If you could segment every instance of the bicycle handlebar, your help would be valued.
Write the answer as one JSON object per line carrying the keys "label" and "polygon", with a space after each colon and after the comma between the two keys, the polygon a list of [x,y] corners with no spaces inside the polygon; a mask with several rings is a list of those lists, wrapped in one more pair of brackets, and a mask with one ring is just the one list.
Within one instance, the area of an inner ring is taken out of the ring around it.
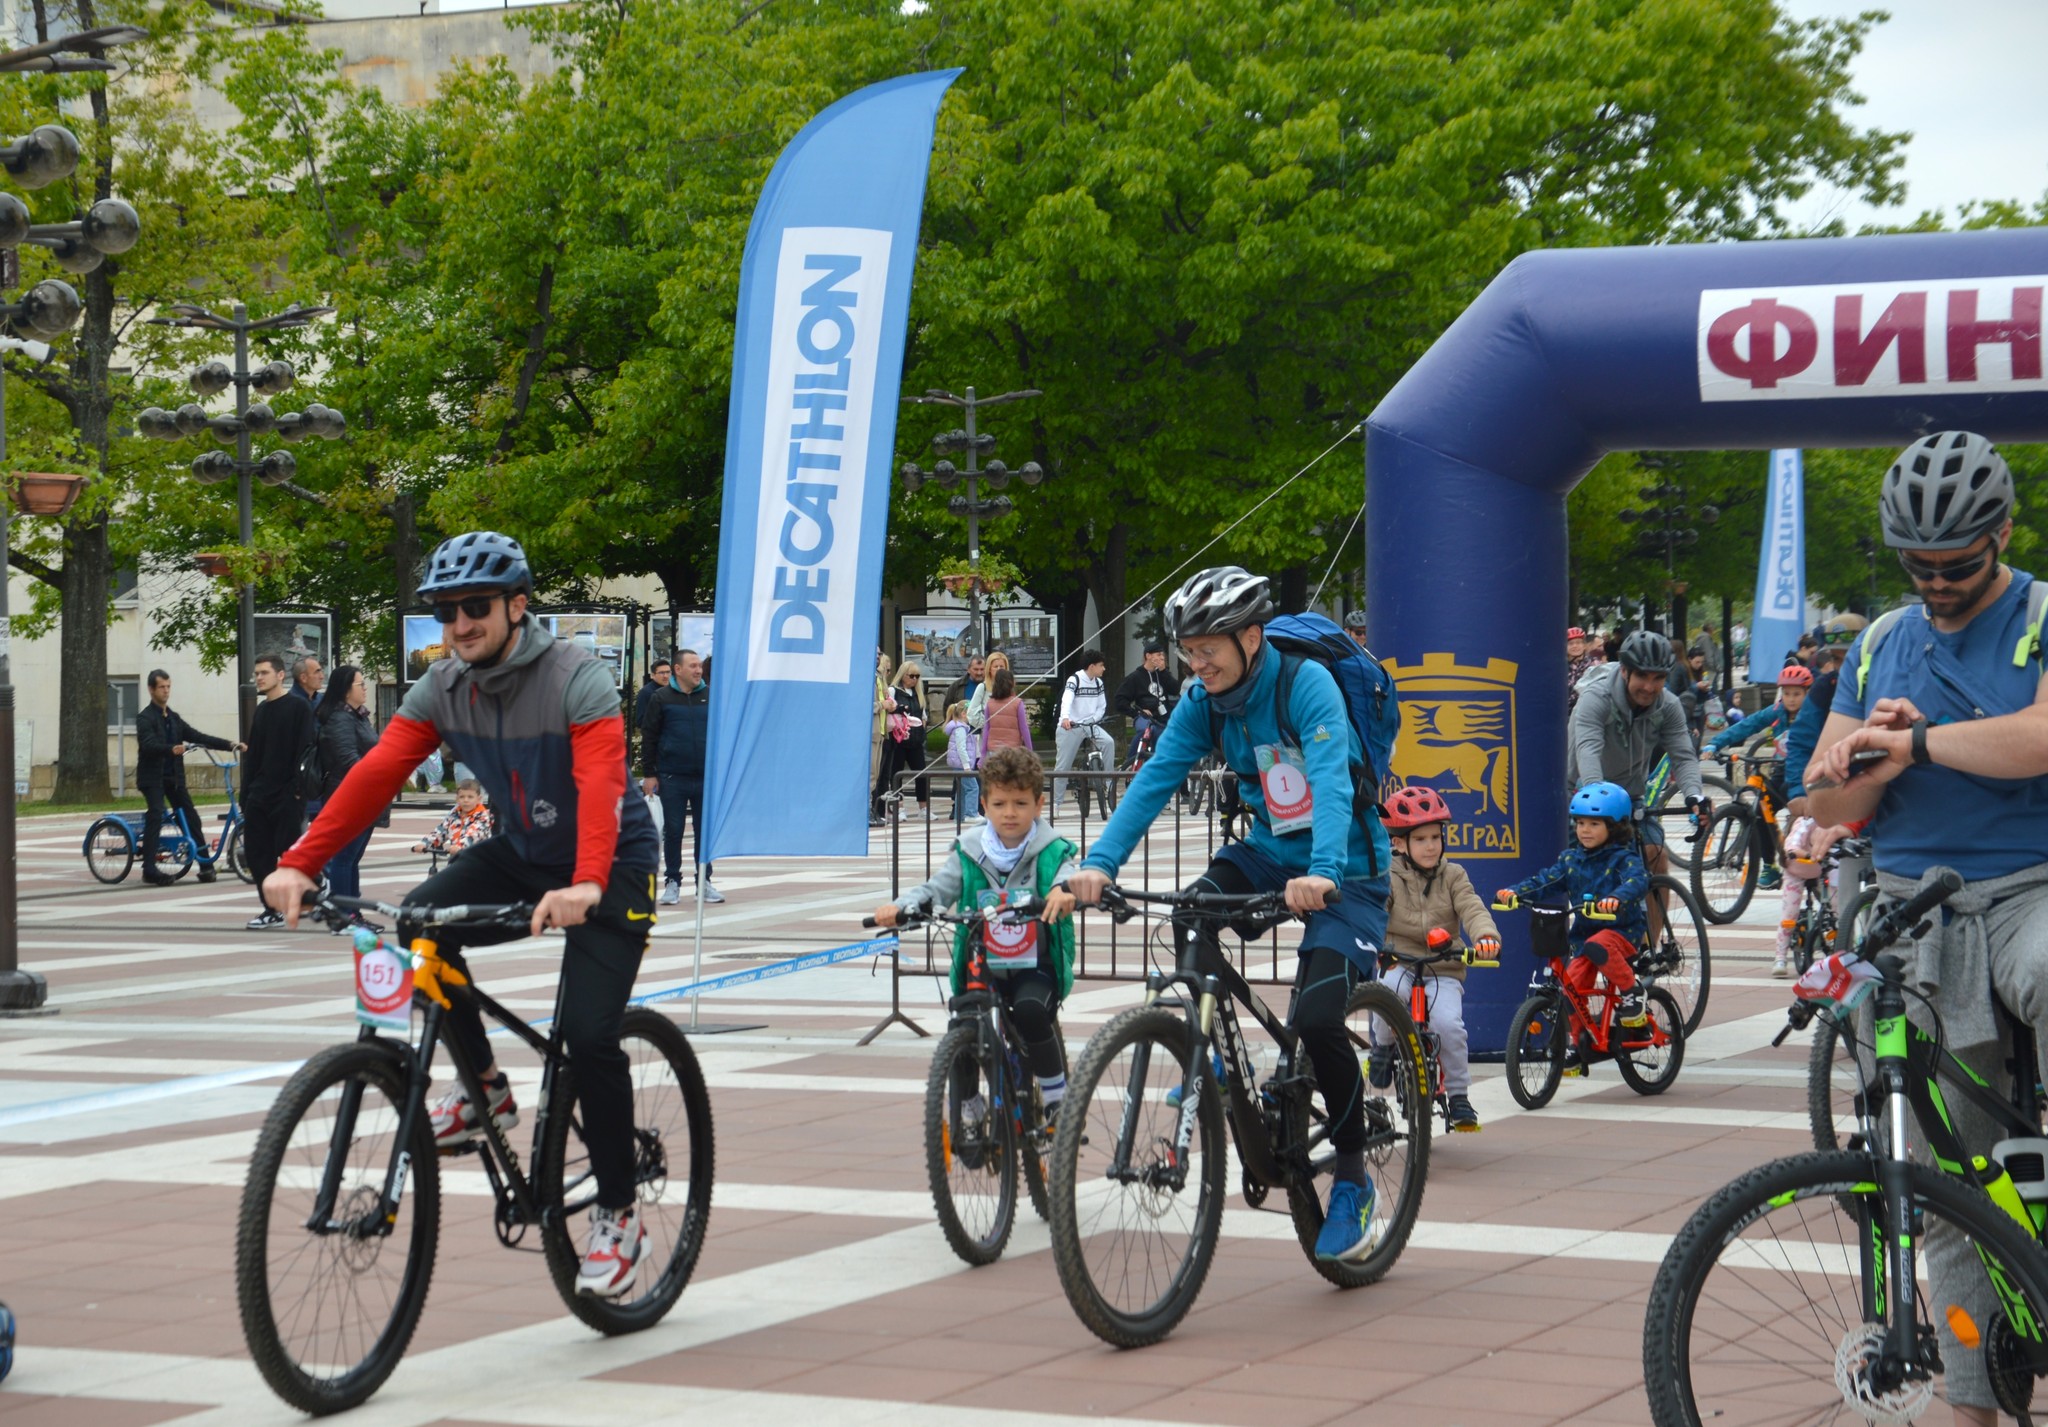
{"label": "bicycle handlebar", "polygon": [[372,899],[330,895],[320,898],[309,895],[307,901],[317,911],[328,914],[353,912],[375,912],[399,922],[416,926],[443,927],[458,925],[492,926],[529,925],[536,909],[533,903],[432,905],[413,903],[387,903]]}
{"label": "bicycle handlebar", "polygon": [[[1284,890],[1243,894],[1179,891],[1156,893],[1123,888],[1113,883],[1104,889],[1099,906],[1120,922],[1137,915],[1142,904],[1163,906],[1220,920],[1243,917],[1291,918],[1297,915],[1287,906]],[[1325,907],[1340,904],[1344,896],[1341,888],[1332,888],[1325,895]]]}
{"label": "bicycle handlebar", "polygon": [[1590,920],[1609,921],[1618,920],[1619,912],[1605,912],[1598,910],[1597,902],[1585,901],[1575,907],[1565,904],[1526,903],[1517,898],[1505,902],[1496,900],[1490,904],[1490,909],[1495,911],[1540,910],[1574,913]]}
{"label": "bicycle handlebar", "polygon": [[[1036,917],[1046,904],[1034,895],[1026,893],[1008,897],[1003,902],[965,913],[935,908],[928,901],[906,909],[899,909],[898,917],[891,930],[911,929],[929,922],[970,925],[1007,915],[1014,919]],[[861,924],[864,929],[875,929],[881,926],[873,916],[863,917]]]}

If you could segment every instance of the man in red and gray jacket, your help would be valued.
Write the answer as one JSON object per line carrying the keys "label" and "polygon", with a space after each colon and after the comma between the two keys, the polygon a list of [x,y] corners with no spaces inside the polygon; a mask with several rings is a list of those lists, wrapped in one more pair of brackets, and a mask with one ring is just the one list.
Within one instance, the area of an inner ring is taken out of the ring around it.
{"label": "man in red and gray jacket", "polygon": [[[262,887],[267,901],[293,924],[321,868],[335,851],[371,824],[419,763],[445,741],[489,792],[499,831],[417,887],[407,900],[428,905],[534,901],[533,936],[551,927],[566,930],[560,1022],[576,1072],[583,1127],[597,1188],[590,1243],[578,1281],[579,1292],[614,1298],[632,1287],[647,1241],[635,1205],[632,1081],[619,1036],[622,1020],[653,923],[658,838],[643,798],[625,796],[628,778],[625,732],[616,684],[594,654],[553,636],[525,615],[533,581],[521,545],[494,531],[452,537],[434,551],[418,593],[432,602],[452,652],[411,689],[378,743],[358,762]],[[473,1063],[484,1068],[490,1115],[503,1127],[518,1116],[507,1079],[495,1066],[479,1010],[459,997],[446,1023]],[[457,1143],[479,1133],[481,1114],[458,1085],[434,1107],[436,1144]],[[468,929],[443,935],[439,950],[460,967],[462,946],[509,939],[518,933]]]}

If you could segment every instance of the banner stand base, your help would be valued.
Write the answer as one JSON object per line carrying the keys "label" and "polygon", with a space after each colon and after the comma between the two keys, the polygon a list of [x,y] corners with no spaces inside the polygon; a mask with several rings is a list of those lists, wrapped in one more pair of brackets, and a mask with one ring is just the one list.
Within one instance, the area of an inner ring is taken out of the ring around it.
{"label": "banner stand base", "polygon": [[736,1023],[702,1023],[683,1027],[687,1036],[711,1035],[767,1029],[767,1023],[740,1024]]}
{"label": "banner stand base", "polygon": [[912,1031],[920,1038],[929,1037],[930,1033],[898,1008],[893,1007],[888,1015],[866,1033],[855,1043],[856,1047],[864,1047],[870,1044],[891,1025],[900,1023]]}

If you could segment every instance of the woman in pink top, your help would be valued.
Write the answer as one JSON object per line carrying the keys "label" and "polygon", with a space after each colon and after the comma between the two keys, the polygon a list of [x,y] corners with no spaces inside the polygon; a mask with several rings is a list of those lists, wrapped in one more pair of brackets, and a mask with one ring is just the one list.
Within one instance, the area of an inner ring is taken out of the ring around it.
{"label": "woman in pink top", "polygon": [[981,750],[984,761],[993,750],[1011,746],[1033,749],[1026,708],[1016,689],[1015,679],[1006,659],[998,654],[990,659],[989,692],[981,733]]}

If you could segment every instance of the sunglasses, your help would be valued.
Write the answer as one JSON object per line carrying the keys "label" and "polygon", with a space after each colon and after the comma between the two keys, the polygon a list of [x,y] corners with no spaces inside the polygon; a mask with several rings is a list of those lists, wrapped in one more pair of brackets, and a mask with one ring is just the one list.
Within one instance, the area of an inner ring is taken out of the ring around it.
{"label": "sunglasses", "polygon": [[1953,584],[1965,581],[1975,576],[1998,557],[1995,544],[1967,560],[1937,565],[1927,563],[1901,551],[1898,556],[1901,567],[1914,581],[1924,583],[1941,581]]}
{"label": "sunglasses", "polygon": [[452,624],[460,616],[466,616],[474,621],[488,617],[496,601],[505,597],[498,593],[466,597],[458,600],[434,603],[432,607],[433,617],[442,625]]}

